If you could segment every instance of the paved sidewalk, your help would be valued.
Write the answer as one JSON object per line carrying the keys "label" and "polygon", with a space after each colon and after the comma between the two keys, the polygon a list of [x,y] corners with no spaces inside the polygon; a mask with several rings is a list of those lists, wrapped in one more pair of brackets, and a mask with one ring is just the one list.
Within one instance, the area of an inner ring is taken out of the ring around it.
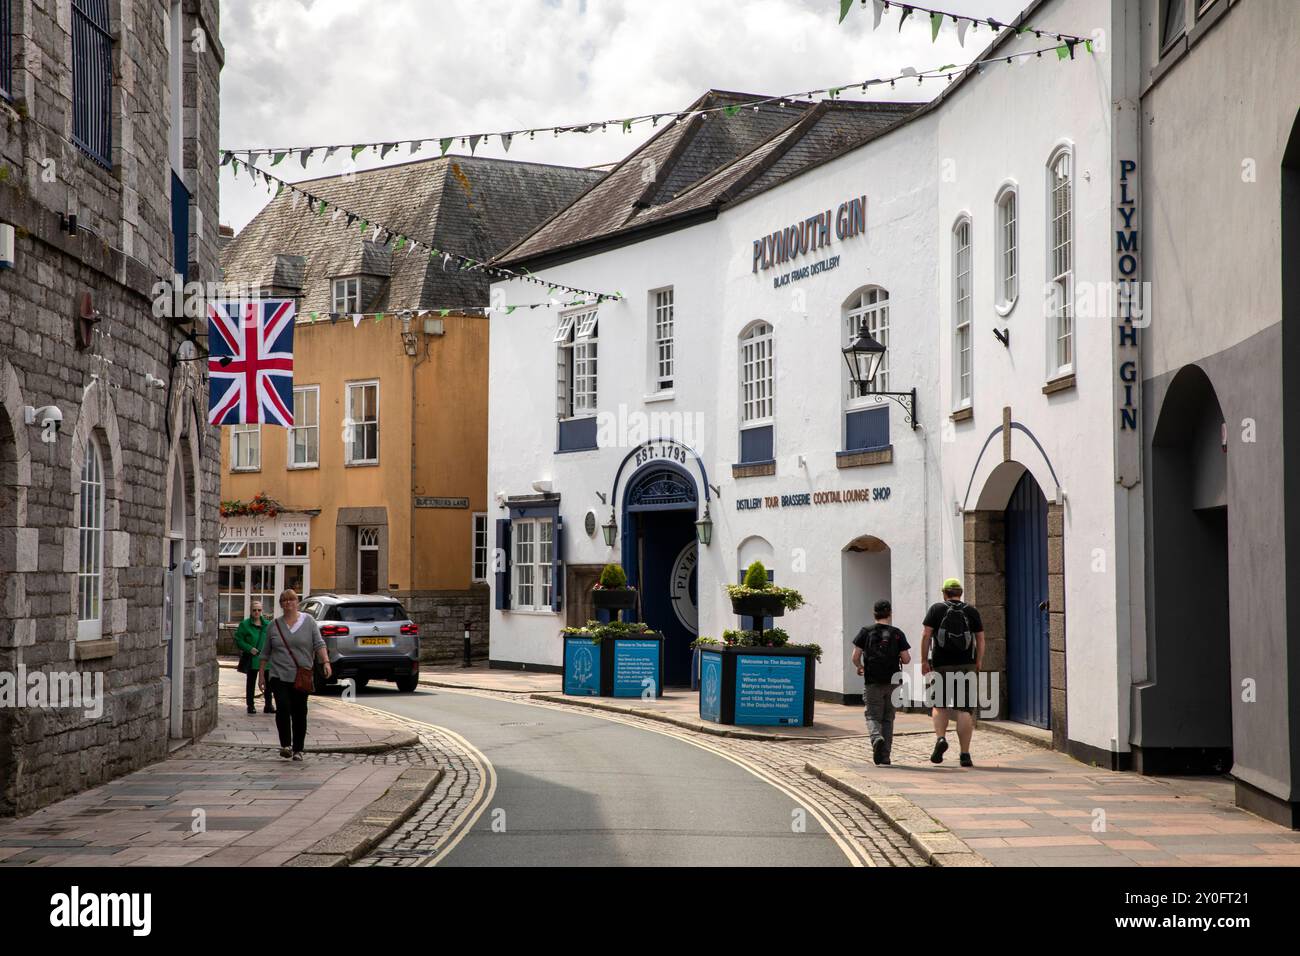
{"label": "paved sidewalk", "polygon": [[560,674],[535,671],[489,668],[485,662],[479,662],[470,668],[454,665],[436,666],[432,667],[421,665],[420,681],[422,685],[471,690],[482,690],[509,693],[561,692],[562,682]]}
{"label": "paved sidewalk", "polygon": [[[1017,738],[978,731],[972,748],[977,767],[968,770],[958,767],[956,733],[950,729],[951,748],[940,766],[929,763],[933,734],[909,734],[896,738],[891,767],[875,767],[863,741],[833,741],[805,748],[810,768],[826,779],[866,791],[883,812],[898,816],[905,826],[916,822],[909,803],[937,822],[932,840],[947,832],[995,865],[1047,866],[1300,866],[1300,832],[1288,830],[1232,806],[1232,782],[1226,777],[1154,777],[1098,769]],[[901,797],[894,812],[889,798]]]}
{"label": "paved sidewalk", "polygon": [[208,739],[175,753],[166,760],[60,802],[26,817],[0,821],[0,866],[152,866],[209,865],[224,866],[339,865],[369,849],[415,810],[438,781],[437,755],[423,746],[391,748],[385,740],[412,736],[401,724],[337,701],[313,698],[309,718],[309,741],[319,733],[385,747],[385,754],[310,754],[304,762],[288,762],[262,743],[271,716],[243,714],[242,675],[222,668],[219,708],[220,741]]}

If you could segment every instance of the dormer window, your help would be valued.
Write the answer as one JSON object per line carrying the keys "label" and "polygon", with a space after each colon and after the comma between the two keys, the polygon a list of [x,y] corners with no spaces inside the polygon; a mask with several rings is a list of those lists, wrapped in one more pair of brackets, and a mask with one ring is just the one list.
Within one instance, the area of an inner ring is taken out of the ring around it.
{"label": "dormer window", "polygon": [[332,311],[336,313],[353,314],[361,311],[361,281],[359,277],[347,277],[333,279],[332,302]]}

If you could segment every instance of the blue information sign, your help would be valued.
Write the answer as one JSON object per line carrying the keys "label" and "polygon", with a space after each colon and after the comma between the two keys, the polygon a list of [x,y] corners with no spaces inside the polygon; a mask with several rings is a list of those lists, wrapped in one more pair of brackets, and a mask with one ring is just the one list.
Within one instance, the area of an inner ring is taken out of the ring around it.
{"label": "blue information sign", "polygon": [[799,726],[803,724],[805,672],[805,658],[801,656],[738,655],[736,665],[735,724]]}
{"label": "blue information sign", "polygon": [[700,654],[700,669],[699,710],[701,718],[716,722],[720,720],[722,689],[722,659],[719,653],[705,651]]}
{"label": "blue information sign", "polygon": [[600,660],[601,646],[584,637],[565,637],[565,643],[563,692],[570,695],[598,696],[600,688]]}
{"label": "blue information sign", "polygon": [[659,695],[660,643],[656,640],[638,640],[627,639],[613,641],[613,693],[615,697],[640,697],[648,690],[651,697]]}

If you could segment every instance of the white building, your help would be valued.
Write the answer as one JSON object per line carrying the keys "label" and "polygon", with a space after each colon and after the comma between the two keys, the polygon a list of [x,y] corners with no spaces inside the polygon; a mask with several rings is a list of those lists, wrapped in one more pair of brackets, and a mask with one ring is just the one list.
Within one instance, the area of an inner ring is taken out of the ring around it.
{"label": "white building", "polygon": [[[689,638],[738,626],[722,587],[757,557],[808,603],[779,622],[795,640],[823,647],[816,688],[825,700],[854,701],[861,687],[849,664],[849,643],[877,598],[892,599],[896,623],[919,645],[921,618],[944,576],[960,576],[986,622],[986,668],[1000,673],[1000,715],[1052,730],[1055,747],[1116,770],[1133,765],[1134,718],[1148,674],[1142,400],[1144,311],[1118,292],[1140,277],[1135,232],[1142,203],[1139,101],[1152,82],[1141,47],[1152,12],[1108,0],[1042,0],[1014,23],[1094,38],[1058,59],[1054,36],[1006,30],[977,58],[998,60],[960,75],[925,108],[838,101],[702,113],[672,124],[501,259],[579,288],[622,292],[623,299],[569,312],[552,306],[492,317],[488,492],[499,504],[497,541],[510,560],[495,579],[491,658],[498,666],[559,668],[561,626],[592,617],[586,592],[605,561],[621,561],[641,590],[643,618],[668,636],[668,683],[686,683]],[[915,430],[901,401],[851,395],[842,350],[861,321],[888,349],[881,390],[917,393]],[[713,91],[690,108],[699,112],[753,98]],[[696,548],[691,524],[708,512],[713,542]],[[606,548],[599,529],[613,514],[618,546]],[[529,301],[522,286],[504,289],[505,302]]]}

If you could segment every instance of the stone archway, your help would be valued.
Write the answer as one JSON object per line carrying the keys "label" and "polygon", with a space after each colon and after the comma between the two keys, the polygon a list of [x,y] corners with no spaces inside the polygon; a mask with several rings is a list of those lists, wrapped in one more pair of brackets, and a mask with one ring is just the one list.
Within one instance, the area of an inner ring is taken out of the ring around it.
{"label": "stone archway", "polygon": [[[8,361],[0,357],[0,671],[14,672],[22,657],[22,649],[35,643],[35,624],[26,595],[26,574],[38,570],[38,529],[26,527],[27,493],[31,480],[31,461],[23,413],[25,403],[18,377]],[[0,817],[16,813],[23,769],[19,760],[16,739],[20,731],[14,707],[0,708]]]}

